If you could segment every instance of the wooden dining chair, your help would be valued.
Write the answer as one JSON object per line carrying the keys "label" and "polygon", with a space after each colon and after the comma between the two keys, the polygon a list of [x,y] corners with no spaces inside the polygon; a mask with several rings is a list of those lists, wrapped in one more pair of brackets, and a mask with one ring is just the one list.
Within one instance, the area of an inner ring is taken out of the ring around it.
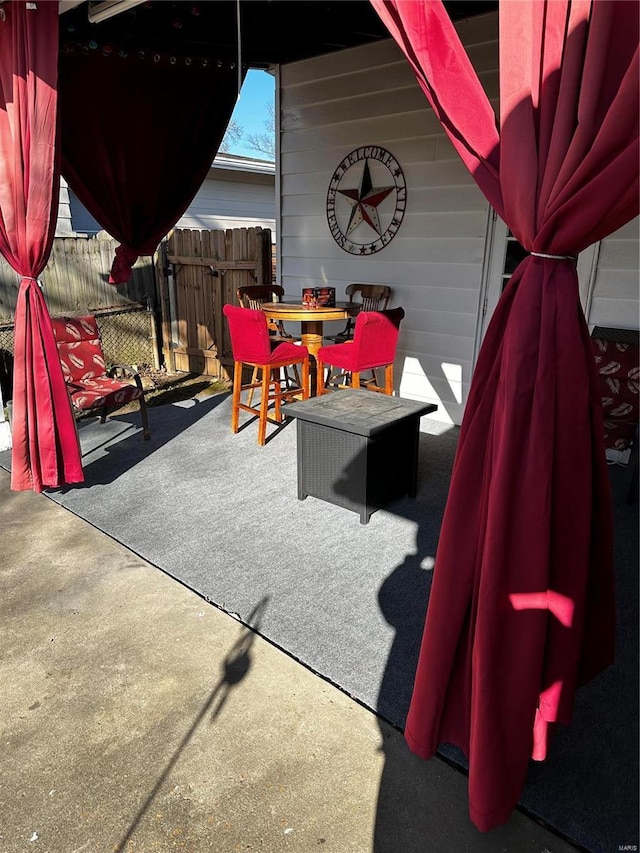
{"label": "wooden dining chair", "polygon": [[[222,309],[228,324],[234,361],[234,369],[232,399],[232,432],[238,433],[240,411],[245,411],[258,416],[258,445],[263,446],[266,442],[267,422],[281,424],[286,418],[282,411],[282,404],[297,399],[307,399],[309,395],[310,379],[308,349],[289,340],[281,342],[274,349],[271,344],[266,315],[261,310],[241,308],[227,303]],[[301,382],[299,387],[284,384],[279,372],[292,365],[301,366]],[[252,406],[252,397],[243,402],[242,395],[245,391],[252,395],[255,389],[260,389],[260,400],[257,406]],[[246,366],[252,368],[251,382],[243,383],[243,370]]]}
{"label": "wooden dining chair", "polygon": [[[316,357],[318,382],[316,394],[321,395],[332,386],[336,388],[352,387],[357,388],[362,387],[389,395],[393,395],[394,363],[400,325],[405,313],[402,307],[378,312],[360,312],[355,319],[353,340],[321,347]],[[379,369],[384,371],[384,385],[379,385],[376,372]],[[362,372],[371,372],[371,378],[361,379]],[[328,371],[325,376],[325,365]]]}
{"label": "wooden dining chair", "polygon": [[[236,293],[239,306],[256,310],[263,304],[269,302],[281,302],[284,295],[284,288],[280,285],[271,284],[267,285],[251,285],[238,287]],[[299,339],[287,331],[282,320],[268,320],[268,328],[274,344],[279,343],[283,340]]]}
{"label": "wooden dining chair", "polygon": [[[384,285],[377,285],[353,283],[345,287],[349,305],[358,305],[361,311],[367,312],[374,311],[383,311],[387,309],[391,296],[391,287]],[[349,317],[343,330],[337,334],[324,336],[325,340],[341,343],[353,339],[355,321],[355,317]]]}
{"label": "wooden dining chair", "polygon": [[[239,306],[259,311],[261,305],[268,302],[281,302],[284,294],[284,288],[280,285],[270,284],[268,285],[251,285],[238,287],[236,293]],[[267,319],[267,323],[272,349],[285,341],[299,341],[300,339],[287,331],[282,320]],[[284,371],[283,375],[288,388],[294,383],[295,387],[300,387],[301,381],[296,364],[292,365],[293,379],[289,377],[288,371]],[[253,392],[249,392],[248,405],[252,404]],[[255,370],[252,382],[256,381],[257,374]]]}

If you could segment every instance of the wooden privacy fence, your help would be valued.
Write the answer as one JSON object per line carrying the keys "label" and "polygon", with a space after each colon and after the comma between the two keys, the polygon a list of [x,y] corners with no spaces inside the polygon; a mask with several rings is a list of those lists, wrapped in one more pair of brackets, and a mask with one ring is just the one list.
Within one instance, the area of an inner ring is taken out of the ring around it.
{"label": "wooden privacy fence", "polygon": [[270,229],[241,228],[232,230],[208,231],[177,229],[171,233],[159,252],[158,274],[162,315],[162,335],[165,364],[169,371],[190,372],[226,379],[231,379],[233,361],[229,336],[222,312],[223,305],[229,302],[237,305],[236,289],[241,286],[272,282],[272,246]]}
{"label": "wooden privacy fence", "polygon": [[[152,257],[141,257],[135,264],[131,278],[126,285],[111,286],[108,281],[117,241],[99,236],[95,238],[55,238],[49,260],[40,277],[43,284],[43,293],[51,315],[94,313],[99,310],[132,306],[156,304],[156,283]],[[15,309],[20,278],[0,254],[0,325],[13,325]]]}
{"label": "wooden privacy fence", "polygon": [[[49,260],[40,277],[43,287],[43,294],[51,316],[90,314],[96,315],[102,337],[105,355],[109,361],[142,364],[159,367],[158,325],[155,310],[157,304],[154,259],[150,257],[139,258],[126,285],[111,286],[108,280],[117,242],[109,237],[98,236],[93,238],[55,238]],[[11,398],[13,363],[15,310],[20,277],[0,254],[0,387],[5,401]]]}
{"label": "wooden privacy fence", "polygon": [[[157,325],[154,312],[136,302],[123,308],[103,309],[91,312],[96,318],[102,341],[103,351],[107,364],[121,363],[159,367],[159,349],[156,334]],[[13,324],[0,324],[0,389],[3,401],[12,400],[14,357],[14,328]]]}
{"label": "wooden privacy fence", "polygon": [[[163,241],[155,258],[147,256],[138,258],[128,284],[115,286],[107,282],[117,242],[109,237],[55,239],[49,261],[41,276],[44,296],[52,316],[92,313],[97,317],[106,357],[111,361],[159,366],[161,349],[168,372],[190,372],[231,379],[233,362],[228,331],[223,321],[222,306],[227,302],[236,303],[236,290],[238,286],[268,283],[273,279],[271,233],[269,229],[241,228],[223,231],[175,230]],[[20,278],[0,254],[0,384],[4,401],[10,399],[13,361],[15,309]]]}

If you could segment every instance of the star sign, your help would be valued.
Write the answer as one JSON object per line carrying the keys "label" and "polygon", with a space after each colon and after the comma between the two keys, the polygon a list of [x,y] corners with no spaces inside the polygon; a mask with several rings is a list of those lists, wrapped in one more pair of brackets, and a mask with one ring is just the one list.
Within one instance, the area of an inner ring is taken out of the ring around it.
{"label": "star sign", "polygon": [[352,206],[351,214],[346,232],[347,237],[364,221],[381,236],[381,230],[377,207],[394,190],[394,186],[384,187],[373,187],[370,174],[368,158],[365,162],[359,188],[343,190],[339,188],[338,192],[345,197]]}
{"label": "star sign", "polygon": [[[407,206],[407,187],[401,166],[390,152],[378,145],[364,145],[352,151],[343,158],[334,171],[328,186],[326,202],[327,223],[332,237],[342,249],[352,255],[367,256],[380,251],[387,246],[399,229]],[[388,183],[388,186],[374,186],[371,174],[372,163],[376,163],[374,175],[379,183]],[[379,177],[385,170],[387,174],[386,178]],[[379,205],[388,198],[382,210]],[[343,219],[348,219],[348,223],[343,223]],[[336,208],[337,200],[341,205]]]}

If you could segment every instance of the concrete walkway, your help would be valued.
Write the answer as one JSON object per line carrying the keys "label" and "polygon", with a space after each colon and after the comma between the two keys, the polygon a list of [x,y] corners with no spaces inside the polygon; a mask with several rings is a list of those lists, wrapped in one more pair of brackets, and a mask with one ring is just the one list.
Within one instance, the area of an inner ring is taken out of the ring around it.
{"label": "concrete walkway", "polygon": [[0,470],[0,588],[0,853],[119,853],[278,851],[350,853],[567,853],[576,849],[516,811],[507,825],[484,835],[468,819],[465,776],[438,758],[424,762],[409,753],[401,734],[250,630],[43,495],[11,492],[8,473]]}

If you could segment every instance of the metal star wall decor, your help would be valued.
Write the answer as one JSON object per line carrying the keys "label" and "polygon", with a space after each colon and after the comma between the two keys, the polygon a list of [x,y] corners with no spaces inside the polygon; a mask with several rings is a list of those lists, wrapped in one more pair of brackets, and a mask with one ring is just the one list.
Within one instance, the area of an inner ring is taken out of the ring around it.
{"label": "metal star wall decor", "polygon": [[342,249],[352,254],[367,255],[380,251],[388,244],[398,231],[406,208],[407,193],[403,170],[391,153],[379,146],[363,146],[353,151],[343,159],[333,174],[329,186],[326,204],[328,224],[333,237]]}

